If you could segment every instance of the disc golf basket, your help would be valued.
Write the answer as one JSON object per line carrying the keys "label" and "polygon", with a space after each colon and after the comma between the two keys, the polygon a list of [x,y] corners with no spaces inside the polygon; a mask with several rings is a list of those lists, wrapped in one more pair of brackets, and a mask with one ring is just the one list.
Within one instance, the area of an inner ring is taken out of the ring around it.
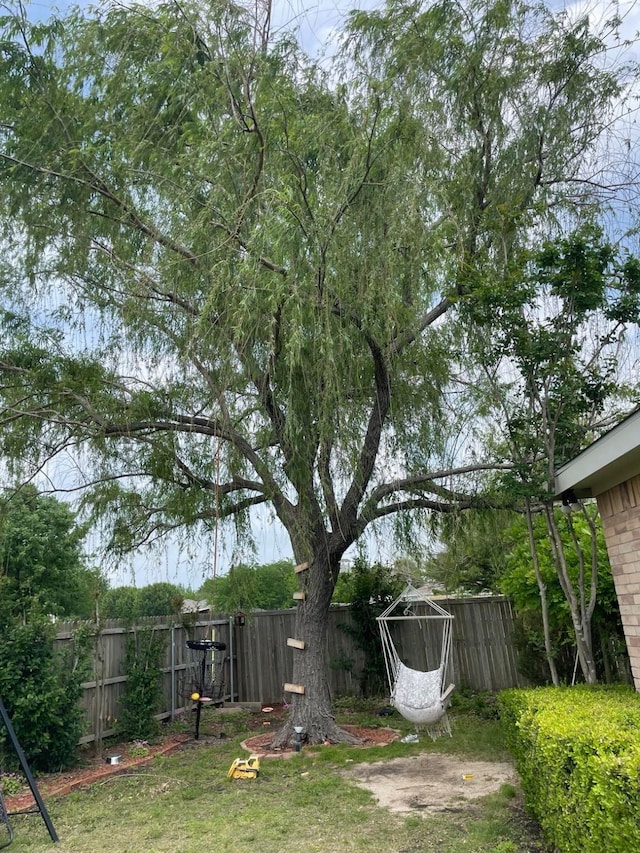
{"label": "disc golf basket", "polygon": [[190,658],[188,668],[190,684],[190,694],[195,704],[196,715],[194,736],[197,741],[199,737],[199,731],[201,710],[204,705],[222,706],[224,699],[224,672],[226,644],[218,641],[204,639],[187,641]]}

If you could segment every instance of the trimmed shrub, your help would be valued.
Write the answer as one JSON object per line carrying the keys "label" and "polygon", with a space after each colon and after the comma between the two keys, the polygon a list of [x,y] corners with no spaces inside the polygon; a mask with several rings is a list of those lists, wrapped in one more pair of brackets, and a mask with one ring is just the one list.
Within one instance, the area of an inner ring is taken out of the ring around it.
{"label": "trimmed shrub", "polygon": [[[84,712],[80,703],[82,692],[81,684],[86,678],[88,656],[86,638],[78,634],[73,648],[65,653],[54,649],[55,627],[45,619],[35,619],[27,624],[4,624],[0,639],[0,694],[6,707],[20,744],[33,770],[53,772],[70,767],[77,763],[78,741],[84,731]],[[0,724],[0,763],[6,768],[17,768],[18,763],[4,727]]]}
{"label": "trimmed shrub", "polygon": [[640,808],[640,697],[630,688],[579,685],[571,688],[543,688],[532,690],[511,690],[501,693],[498,700],[508,746],[514,756],[521,778],[527,806],[540,825],[548,843],[563,853],[603,853],[640,849],[640,825],[637,818]]}

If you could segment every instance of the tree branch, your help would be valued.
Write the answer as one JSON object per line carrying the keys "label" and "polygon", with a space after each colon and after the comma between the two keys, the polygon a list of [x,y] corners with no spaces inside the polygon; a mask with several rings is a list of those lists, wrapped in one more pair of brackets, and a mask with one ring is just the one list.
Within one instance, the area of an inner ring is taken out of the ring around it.
{"label": "tree branch", "polygon": [[371,336],[363,332],[371,353],[374,366],[375,397],[370,413],[367,428],[351,483],[340,509],[338,528],[346,543],[351,544],[357,518],[358,509],[370,481],[378,454],[382,433],[390,407],[391,401],[390,381],[387,365],[382,351]]}

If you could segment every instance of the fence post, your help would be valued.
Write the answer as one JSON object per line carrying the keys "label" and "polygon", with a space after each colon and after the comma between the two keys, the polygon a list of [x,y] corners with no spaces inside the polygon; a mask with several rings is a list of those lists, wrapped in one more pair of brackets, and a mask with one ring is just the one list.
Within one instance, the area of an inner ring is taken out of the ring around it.
{"label": "fence post", "polygon": [[172,621],[170,635],[170,641],[171,645],[170,650],[170,673],[171,695],[171,706],[170,711],[172,721],[175,717],[176,703],[176,672],[175,665],[176,661],[175,648],[175,622]]}
{"label": "fence post", "polygon": [[230,700],[233,704],[235,700],[234,669],[234,631],[235,619],[232,615],[229,619],[229,661],[230,683]]}

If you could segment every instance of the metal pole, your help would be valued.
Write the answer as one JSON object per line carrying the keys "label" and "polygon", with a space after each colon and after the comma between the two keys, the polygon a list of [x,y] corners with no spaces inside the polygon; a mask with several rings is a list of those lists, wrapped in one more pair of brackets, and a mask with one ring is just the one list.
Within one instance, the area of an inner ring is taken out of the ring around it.
{"label": "metal pole", "polygon": [[18,759],[21,767],[49,833],[50,837],[53,842],[58,842],[59,839],[44,803],[42,799],[21,746],[19,742],[7,711],[0,697],[0,716],[1,716]]}
{"label": "metal pole", "polygon": [[229,658],[230,680],[230,700],[233,704],[235,695],[234,686],[234,633],[235,621],[234,617],[229,617]]}
{"label": "metal pole", "polygon": [[5,825],[8,833],[8,837],[6,841],[0,844],[0,849],[7,847],[12,843],[14,836],[12,828],[9,820],[9,816],[6,810],[5,802],[4,802],[2,790],[0,788],[0,825]]}
{"label": "metal pole", "polygon": [[175,719],[176,705],[176,670],[175,637],[175,623],[172,623],[171,628],[171,639],[170,660],[171,672],[170,676],[171,684],[171,719]]}

